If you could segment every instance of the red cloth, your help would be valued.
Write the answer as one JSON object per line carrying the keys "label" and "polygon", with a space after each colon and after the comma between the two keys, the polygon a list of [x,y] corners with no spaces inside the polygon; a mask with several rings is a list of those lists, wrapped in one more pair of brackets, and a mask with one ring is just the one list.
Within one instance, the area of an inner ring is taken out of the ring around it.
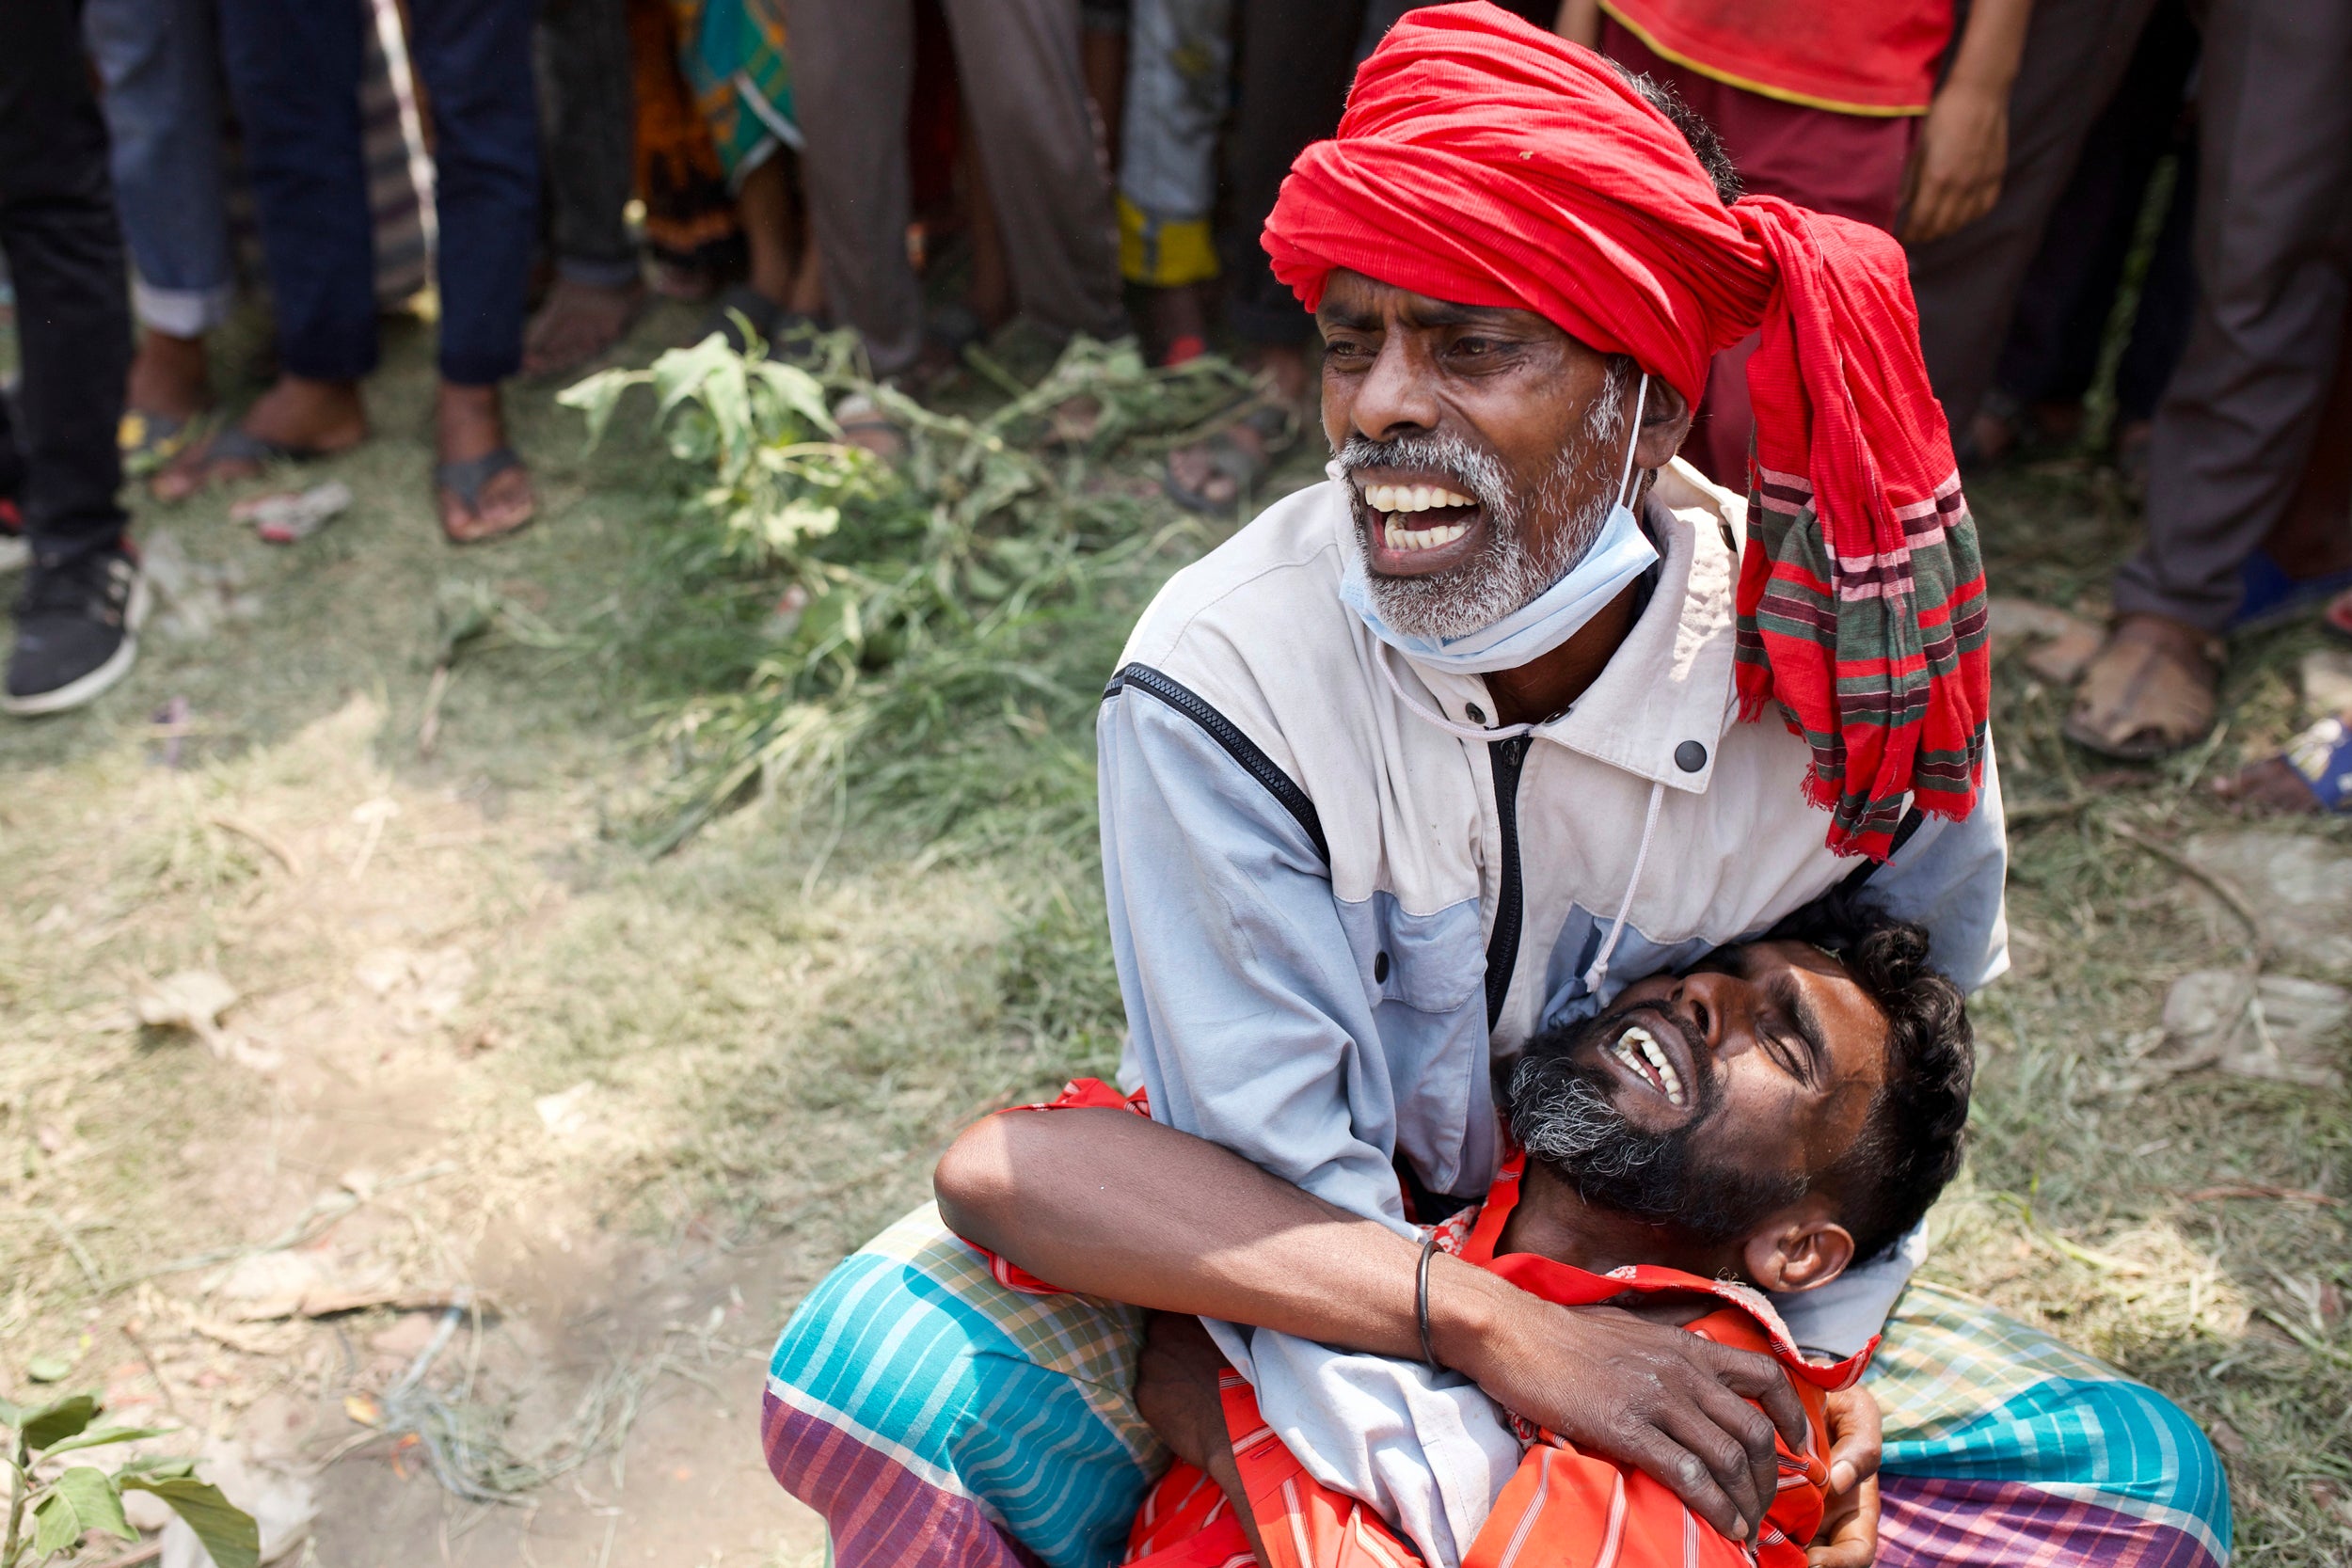
{"label": "red cloth", "polygon": [[[1715,130],[1749,193],[1778,196],[1804,207],[1892,231],[1898,215],[1905,171],[1922,123],[1916,116],[1873,117],[1807,106],[1743,88],[1657,54],[1623,24],[1603,16],[1598,49],[1608,59],[1666,84]],[[1753,334],[1717,355],[1683,454],[1714,482],[1743,490],[1754,421],[1746,387],[1746,364],[1758,341]]]}
{"label": "red cloth", "polygon": [[[1513,1417],[1528,1452],[1464,1557],[1464,1568],[1509,1568],[1513,1562],[1638,1568],[1673,1562],[1687,1568],[1801,1568],[1824,1513],[1827,1493],[1825,1393],[1849,1388],[1861,1377],[1879,1341],[1831,1366],[1808,1363],[1766,1297],[1749,1286],[1655,1266],[1628,1266],[1601,1275],[1537,1255],[1496,1252],[1521,1192],[1524,1156],[1512,1154],[1482,1204],[1436,1227],[1439,1248],[1550,1302],[1587,1306],[1629,1293],[1710,1294],[1723,1305],[1684,1325],[1692,1334],[1777,1359],[1806,1413],[1812,1438],[1802,1455],[1777,1438],[1781,1480],[1756,1552],[1713,1532],[1661,1483]],[[1271,1568],[1421,1568],[1422,1559],[1363,1502],[1316,1481],[1262,1418],[1249,1386],[1229,1369],[1219,1380],[1229,1435]],[[1256,1568],[1224,1493],[1202,1472],[1180,1460],[1147,1495],[1131,1528],[1126,1568]],[[1117,1108],[1149,1117],[1149,1099],[1090,1078],[1069,1082],[1055,1101],[1009,1108],[1012,1112]],[[1063,1291],[975,1243],[999,1282],[1025,1293],[1049,1295]]]}
{"label": "red cloth", "polygon": [[1924,372],[1903,251],[1887,234],[1763,195],[1725,208],[1679,132],[1598,55],[1478,1],[1410,11],[1359,70],[1338,135],[1300,153],[1263,236],[1276,274],[1312,310],[1335,267],[1452,303],[1533,309],[1597,352],[1627,355],[1697,404],[1711,356],[1761,328],[1747,377],[1757,425],[1749,533],[1739,591],[1741,713],[1754,720],[1771,701],[1814,751],[1807,797],[1832,810],[1831,847],[1883,857],[1907,800],[1939,816],[1964,816],[1976,804],[1990,690],[1981,573],[1943,416]]}
{"label": "red cloth", "polygon": [[1953,0],[1601,0],[1603,9],[1668,57],[1716,79],[1785,101],[1852,115],[1914,118],[1928,109],[1953,23]]}
{"label": "red cloth", "polygon": [[[1778,1358],[1806,1413],[1812,1434],[1806,1454],[1798,1454],[1777,1440],[1781,1479],[1756,1554],[1698,1520],[1670,1490],[1644,1473],[1581,1450],[1555,1434],[1519,1423],[1527,1453],[1464,1555],[1464,1568],[1506,1568],[1511,1563],[1625,1568],[1802,1568],[1824,1513],[1827,1491],[1824,1391],[1850,1387],[1867,1364],[1870,1351],[1828,1368],[1806,1363],[1766,1300],[1746,1287],[1655,1267],[1629,1267],[1602,1276],[1532,1254],[1494,1254],[1519,1191],[1520,1161],[1515,1157],[1497,1180],[1484,1207],[1438,1227],[1441,1247],[1562,1306],[1588,1305],[1629,1293],[1707,1293],[1724,1304],[1684,1326],[1704,1338]],[[1248,1386],[1230,1370],[1220,1380],[1226,1420],[1241,1477],[1271,1568],[1403,1568],[1423,1560],[1359,1500],[1317,1482],[1263,1418]],[[1179,1462],[1148,1495],[1130,1533],[1127,1568],[1249,1568],[1246,1540],[1220,1490],[1196,1468]]]}

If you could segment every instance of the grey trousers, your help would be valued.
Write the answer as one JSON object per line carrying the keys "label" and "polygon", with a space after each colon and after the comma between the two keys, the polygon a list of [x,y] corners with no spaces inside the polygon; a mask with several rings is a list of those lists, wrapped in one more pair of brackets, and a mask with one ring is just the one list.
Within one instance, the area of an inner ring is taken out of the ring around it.
{"label": "grey trousers", "polygon": [[632,193],[634,145],[633,71],[625,0],[541,0],[535,40],[546,152],[550,241],[559,275],[580,283],[617,288],[637,281],[640,263],[623,214]]}
{"label": "grey trousers", "polygon": [[1994,209],[1972,225],[1911,252],[1910,270],[1920,318],[1921,342],[1931,380],[1955,433],[1963,431],[1991,387],[2022,283],[2077,163],[2087,133],[2110,101],[2127,68],[2154,0],[2036,0],[2010,106],[2009,154],[2001,192]]}
{"label": "grey trousers", "polygon": [[2118,575],[2115,600],[2119,611],[2164,614],[2217,633],[2226,627],[2241,598],[2238,569],[2284,514],[2305,467],[2341,351],[2348,290],[2352,292],[2352,5],[2343,0],[2216,0],[2207,23],[2202,59],[2201,193],[2194,248],[2201,294],[2188,347],[2154,420],[2144,546]]}
{"label": "grey trousers", "polygon": [[[1112,338],[1124,334],[1110,187],[1080,66],[1078,0],[945,0],[962,89],[1020,310],[1048,330]],[[808,204],[829,298],[836,313],[860,332],[878,373],[892,374],[912,366],[922,347],[922,298],[904,246],[910,202],[906,122],[914,62],[914,0],[789,0],[788,17]]]}

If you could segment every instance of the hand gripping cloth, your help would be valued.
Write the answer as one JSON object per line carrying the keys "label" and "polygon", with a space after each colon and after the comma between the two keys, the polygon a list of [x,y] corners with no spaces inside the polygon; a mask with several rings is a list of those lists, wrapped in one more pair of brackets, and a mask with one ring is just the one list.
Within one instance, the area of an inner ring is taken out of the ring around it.
{"label": "hand gripping cloth", "polygon": [[1883,860],[1908,802],[1931,815],[1964,817],[1978,800],[1990,697],[1983,572],[1943,414],[1926,377],[1902,249],[1883,231],[1763,196],[1724,206],[1682,135],[1604,58],[1475,0],[1410,11],[1359,70],[1337,137],[1310,146],[1295,161],[1263,235],[1276,275],[1312,310],[1335,268],[1455,304],[1533,309],[1597,352],[1629,356],[1697,404],[1711,356],[1761,330],[1747,373],[1756,414],[1748,533],[1737,594],[1740,716],[1754,721],[1771,703],[1812,751],[1804,793],[1830,813],[1829,847]]}

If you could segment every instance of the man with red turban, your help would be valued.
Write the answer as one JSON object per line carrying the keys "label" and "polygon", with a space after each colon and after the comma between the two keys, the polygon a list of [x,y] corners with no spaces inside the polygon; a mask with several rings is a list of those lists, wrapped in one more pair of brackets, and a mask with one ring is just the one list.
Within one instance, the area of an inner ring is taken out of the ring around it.
{"label": "man with red turban", "polygon": [[[1272,1428],[1318,1484],[1364,1501],[1428,1562],[1458,1564],[1521,1457],[1503,1409],[1664,1483],[1722,1534],[1747,1536],[1771,1503],[1775,1433],[1804,1441],[1775,1363],[1651,1323],[1502,1291],[1477,1332],[1394,1360],[1414,1338],[1413,1249],[1348,1250],[1369,1218],[1406,1238],[1486,1193],[1509,1154],[1492,1086],[1534,1036],[1600,1014],[1635,979],[1689,967],[1843,889],[1930,932],[1929,962],[1966,990],[2006,968],[2002,812],[1988,731],[1983,581],[1942,417],[1925,383],[1900,252],[1883,233],[1739,190],[1709,133],[1655,88],[1482,1],[1414,10],[1364,65],[1338,135],[1300,155],[1265,231],[1268,255],[1320,325],[1330,481],[1285,499],[1164,588],[1133,634],[1097,721],[1105,907],[1130,1029],[1120,1075],[1161,1121],[1225,1147],[1329,1208],[1330,1227],[1295,1224],[1228,1190],[1170,1190],[1162,1265],[1199,1300],[1232,1304],[1208,1329]],[[841,1264],[800,1305],[771,1360],[762,1437],[778,1480],[825,1516],[838,1563],[1109,1564],[1166,1451],[1134,1402],[1141,1314],[1105,1302],[1009,1291],[926,1205]],[[1869,1560],[1881,1402],[1890,1414],[1882,1561],[2204,1564],[2227,1556],[2227,1504],[2212,1449],[2171,1404],[2040,1334],[1906,1279],[1925,1248],[1917,1231],[1815,1292],[1776,1304],[1799,1344],[1837,1361],[1885,1331],[1871,1381],[1830,1404],[1833,1563]],[[1748,499],[1714,487],[1675,457],[1714,353],[1752,333],[1756,445]],[[1225,1273],[1244,1241],[1301,1261],[1243,1287]],[[1351,1289],[1331,1291],[1333,1258],[1360,1259]],[[1710,1065],[1659,1093],[1708,1094]]]}

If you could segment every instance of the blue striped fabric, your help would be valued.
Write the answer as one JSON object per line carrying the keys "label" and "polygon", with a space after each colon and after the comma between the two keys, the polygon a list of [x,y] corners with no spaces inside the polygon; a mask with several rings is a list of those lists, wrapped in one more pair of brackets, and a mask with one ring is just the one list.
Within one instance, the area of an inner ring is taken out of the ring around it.
{"label": "blue striped fabric", "polygon": [[2046,1492],[2130,1506],[2131,1512],[2196,1534],[2217,1557],[2226,1560],[2232,1532],[2226,1482],[2212,1446],[2188,1417],[2172,1402],[2142,1385],[2118,1380],[2058,1378],[2039,1383],[1992,1411],[1931,1439],[1888,1441],[1883,1464],[1889,1473],[2027,1483]]}
{"label": "blue striped fabric", "polygon": [[1146,1485],[1165,1458],[1127,1399],[1140,1339],[1140,1314],[1079,1298],[1024,1296],[996,1284],[976,1254],[946,1233],[928,1205],[836,1268],[797,1309],[771,1358],[770,1392],[842,1428],[942,1491],[969,1497],[1050,1568],[1096,1568],[1118,1558]]}

